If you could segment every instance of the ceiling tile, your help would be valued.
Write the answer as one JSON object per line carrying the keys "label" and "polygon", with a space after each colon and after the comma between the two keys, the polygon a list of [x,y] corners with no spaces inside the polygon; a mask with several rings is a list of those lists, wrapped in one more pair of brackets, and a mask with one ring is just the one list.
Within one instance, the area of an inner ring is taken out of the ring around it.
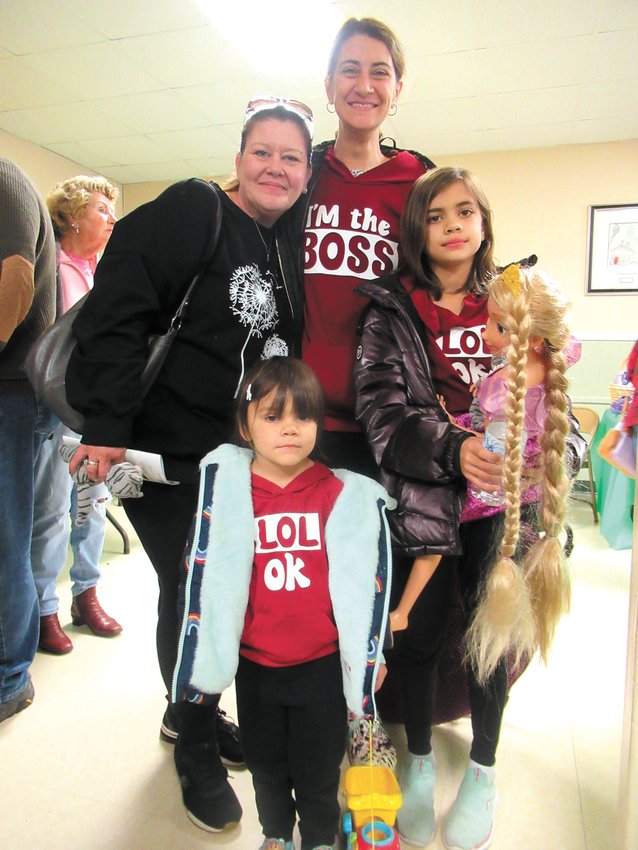
{"label": "ceiling tile", "polygon": [[599,0],[580,0],[568,3],[551,0],[495,0],[495,2],[485,2],[468,4],[468,14],[472,35],[472,46],[476,48],[493,47],[499,45],[530,43],[547,40],[549,34],[554,38],[566,38],[595,32],[598,16]]}
{"label": "ceiling tile", "polygon": [[607,31],[620,30],[630,28],[638,29],[638,3],[634,0],[601,0],[598,15],[597,29],[601,32]]}
{"label": "ceiling tile", "polygon": [[238,135],[232,139],[224,134],[220,128],[214,127],[206,127],[187,130],[148,134],[148,138],[155,143],[166,153],[186,159],[203,158],[210,156],[211,154],[222,155],[226,153],[229,157],[234,157],[237,147]]}
{"label": "ceiling tile", "polygon": [[120,165],[134,165],[149,162],[160,162],[166,159],[165,151],[150,138],[142,135],[135,135],[104,139],[93,139],[82,142],[83,146],[102,163],[114,163]]}
{"label": "ceiling tile", "polygon": [[586,120],[574,122],[571,142],[576,143],[608,142],[611,136],[614,140],[633,139],[638,138],[638,113],[622,118],[613,118]]}
{"label": "ceiling tile", "polygon": [[163,90],[97,100],[98,106],[114,118],[126,123],[127,126],[142,134],[172,130],[177,126],[187,129],[205,126],[210,122],[203,114],[190,106],[173,90]]}
{"label": "ceiling tile", "polygon": [[50,99],[54,101],[54,93],[59,81],[64,81],[67,87],[71,87],[76,100],[84,100],[156,90],[161,87],[158,82],[126,57],[121,50],[118,41],[100,44],[76,47],[71,50],[54,50],[28,57],[31,61],[34,68],[42,75],[48,75],[48,81],[46,86]]}
{"label": "ceiling tile", "polygon": [[638,75],[634,79],[611,82],[597,83],[587,83],[580,87],[579,99],[575,115],[576,119],[594,119],[633,116],[638,115]]}
{"label": "ceiling tile", "polygon": [[402,93],[401,100],[402,104],[413,99],[423,101],[440,100],[443,93],[440,86],[429,86],[427,81],[436,80],[446,80],[444,93],[447,98],[473,97],[476,93],[476,74],[471,52],[467,51],[414,57],[411,63],[411,75],[415,85],[408,91]]}
{"label": "ceiling tile", "polygon": [[266,93],[261,91],[255,91],[255,81],[247,78],[239,80],[235,79],[224,82],[209,83],[195,86],[179,87],[174,90],[184,102],[210,120],[216,123],[230,123],[240,120],[248,102],[255,94]]}
{"label": "ceiling tile", "polygon": [[0,79],[0,110],[22,109],[69,102],[77,99],[70,78],[53,79],[51,71],[42,65],[40,55],[16,57],[2,61]]}
{"label": "ceiling tile", "polygon": [[[248,99],[262,93],[299,97],[315,110],[315,140],[334,138],[338,120],[327,112],[322,78],[332,33],[326,35],[301,15],[292,16],[301,36],[288,38],[305,46],[303,61],[293,62],[291,50],[281,50],[291,68],[281,71],[276,63],[257,73],[249,58],[241,57],[236,33],[224,35],[221,29],[223,7],[211,0],[212,24],[193,0],[95,0],[82,4],[74,0],[0,0],[0,127],[72,159],[79,167],[100,170],[118,181],[176,179],[186,174],[225,173],[231,168]],[[407,51],[408,71],[397,115],[387,120],[382,130],[400,145],[420,149],[429,155],[527,146],[624,139],[638,136],[635,117],[638,113],[638,0],[570,0],[570,4],[546,0],[488,0],[443,5],[437,0],[335,0],[321,14],[321,20],[340,21],[350,16],[373,15],[393,26]],[[258,16],[241,7],[230,10],[248,37],[257,29]],[[313,58],[317,48],[322,57],[318,66]]]}
{"label": "ceiling tile", "polygon": [[119,165],[112,155],[100,158],[92,151],[85,147],[84,143],[69,141],[71,142],[53,143],[43,147],[54,152],[83,166],[97,170],[101,168]]}
{"label": "ceiling tile", "polygon": [[102,167],[118,165],[136,165],[147,162],[160,162],[166,159],[166,153],[146,137],[138,135],[105,139],[97,139],[80,142],[70,142],[46,145],[47,148],[98,170]]}
{"label": "ceiling tile", "polygon": [[523,126],[490,129],[484,131],[485,150],[502,150],[551,146],[570,143],[572,138],[572,122],[566,121],[564,122],[530,124]]}
{"label": "ceiling tile", "polygon": [[134,0],[93,0],[80,4],[69,0],[65,5],[72,6],[80,17],[102,32],[110,39],[116,39],[144,34],[181,29],[200,25],[206,23],[206,17],[195,0]]}
{"label": "ceiling tile", "polygon": [[102,167],[100,173],[105,177],[122,185],[130,183],[146,182],[141,171],[139,166],[110,166]]}
{"label": "ceiling tile", "polygon": [[[122,166],[111,169],[112,173],[119,174],[118,182],[126,183],[131,182],[146,182],[161,181],[176,182],[183,179],[187,179],[198,175],[193,172],[189,164],[178,160]],[[134,174],[134,181],[129,178]]]}
{"label": "ceiling tile", "polygon": [[581,83],[592,47],[593,36],[585,36],[555,41],[547,41],[539,44],[531,42],[517,45],[491,48],[475,51],[475,55],[478,92],[486,93],[555,87],[559,80],[561,85],[573,85]]}
{"label": "ceiling tile", "polygon": [[234,168],[234,158],[229,161],[228,157],[216,156],[210,156],[212,157],[189,160],[188,164],[192,169],[192,174],[201,176],[206,179],[214,179],[223,180],[231,176]]}
{"label": "ceiling tile", "polygon": [[567,86],[565,87],[484,95],[477,98],[477,120],[483,129],[494,129],[544,123],[560,123],[571,120],[574,116],[579,95],[579,86]]}
{"label": "ceiling tile", "polygon": [[436,163],[438,157],[486,150],[485,133],[481,131],[469,131],[465,133],[434,132],[426,134],[411,135],[402,140],[402,145],[410,149],[417,150],[426,155]]}
{"label": "ceiling tile", "polygon": [[460,98],[452,100],[441,100],[424,103],[403,104],[395,119],[395,123],[404,136],[411,136],[415,134],[437,132],[462,134],[476,126],[477,120],[477,98]]}
{"label": "ceiling tile", "polygon": [[[638,76],[638,29],[619,32],[611,32],[599,33],[595,38],[592,51],[589,56],[584,76],[584,80],[591,81],[621,80]],[[634,102],[634,107],[638,110],[638,102]]]}
{"label": "ceiling tile", "polygon": [[203,26],[198,28],[127,39],[120,42],[121,50],[131,61],[165,85],[172,88],[199,84],[209,82],[223,82],[229,75],[229,69],[235,74],[246,77],[250,75],[250,69],[247,63],[236,55],[236,51],[231,43],[222,39],[217,31],[211,26]]}
{"label": "ceiling tile", "polygon": [[63,14],[52,0],[21,0],[15,3],[3,2],[1,7],[2,25],[0,32],[0,46],[16,56],[59,48],[70,48],[74,46],[102,41],[104,37],[101,32],[77,16],[71,8],[66,8]]}
{"label": "ceiling tile", "polygon": [[125,134],[131,132],[131,127],[123,122],[114,119],[90,101],[29,109],[0,112],[0,125],[3,129],[42,145],[67,141],[78,141],[88,138],[106,138]]}

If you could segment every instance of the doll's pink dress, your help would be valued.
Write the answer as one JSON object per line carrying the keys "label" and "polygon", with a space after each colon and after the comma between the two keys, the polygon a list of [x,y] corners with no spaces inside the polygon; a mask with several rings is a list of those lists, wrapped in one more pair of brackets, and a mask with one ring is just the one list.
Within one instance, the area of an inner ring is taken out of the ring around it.
{"label": "doll's pink dress", "polygon": [[[546,416],[544,383],[527,389],[525,400],[525,422],[524,427],[527,433],[527,440],[523,455],[523,470],[538,466],[538,457],[541,452],[540,442],[545,424]],[[504,420],[506,418],[507,392],[506,370],[502,367],[486,376],[478,386],[477,397],[484,421]],[[461,522],[466,522],[487,517],[503,511],[504,505],[487,505],[474,496],[468,483],[466,501],[461,517]],[[582,348],[581,344],[575,337],[571,337],[564,354],[569,368],[580,359]],[[521,492],[521,504],[528,504],[538,502],[540,498],[540,485],[536,484]],[[455,419],[460,426],[472,429],[472,422],[469,414],[464,414]]]}

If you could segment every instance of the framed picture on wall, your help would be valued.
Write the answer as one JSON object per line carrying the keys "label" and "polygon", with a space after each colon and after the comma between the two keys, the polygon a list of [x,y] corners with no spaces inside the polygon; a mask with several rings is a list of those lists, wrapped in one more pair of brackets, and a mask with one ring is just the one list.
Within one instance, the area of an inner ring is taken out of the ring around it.
{"label": "framed picture on wall", "polygon": [[627,294],[638,293],[638,204],[623,204],[625,205],[590,206],[587,292],[591,294]]}

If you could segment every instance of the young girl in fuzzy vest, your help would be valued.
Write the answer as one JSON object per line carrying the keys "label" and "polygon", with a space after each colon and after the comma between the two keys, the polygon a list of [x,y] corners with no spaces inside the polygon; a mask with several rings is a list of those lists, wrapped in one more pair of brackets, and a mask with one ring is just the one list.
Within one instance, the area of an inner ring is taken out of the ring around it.
{"label": "young girl in fuzzy vest", "polygon": [[361,475],[342,470],[332,471],[312,458],[323,413],[323,395],[317,379],[309,367],[291,358],[275,357],[259,363],[245,375],[238,397],[236,420],[243,447],[224,444],[202,459],[198,510],[185,557],[186,574],[181,631],[173,697],[199,703],[224,690],[235,678],[239,719],[246,762],[252,774],[263,837],[262,850],[290,850],[297,813],[303,850],[333,847],[339,823],[338,789],[341,763],[345,749],[347,709],[359,715],[374,714],[373,694],[385,674],[381,651],[386,636],[391,569],[389,532],[384,511],[395,504],[379,484]]}

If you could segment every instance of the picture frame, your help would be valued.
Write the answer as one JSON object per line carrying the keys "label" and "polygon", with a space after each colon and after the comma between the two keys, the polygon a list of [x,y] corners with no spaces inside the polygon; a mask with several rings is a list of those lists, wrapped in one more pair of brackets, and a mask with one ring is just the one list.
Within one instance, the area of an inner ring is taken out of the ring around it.
{"label": "picture frame", "polygon": [[589,206],[589,229],[587,294],[638,294],[638,204],[618,204],[612,205]]}

